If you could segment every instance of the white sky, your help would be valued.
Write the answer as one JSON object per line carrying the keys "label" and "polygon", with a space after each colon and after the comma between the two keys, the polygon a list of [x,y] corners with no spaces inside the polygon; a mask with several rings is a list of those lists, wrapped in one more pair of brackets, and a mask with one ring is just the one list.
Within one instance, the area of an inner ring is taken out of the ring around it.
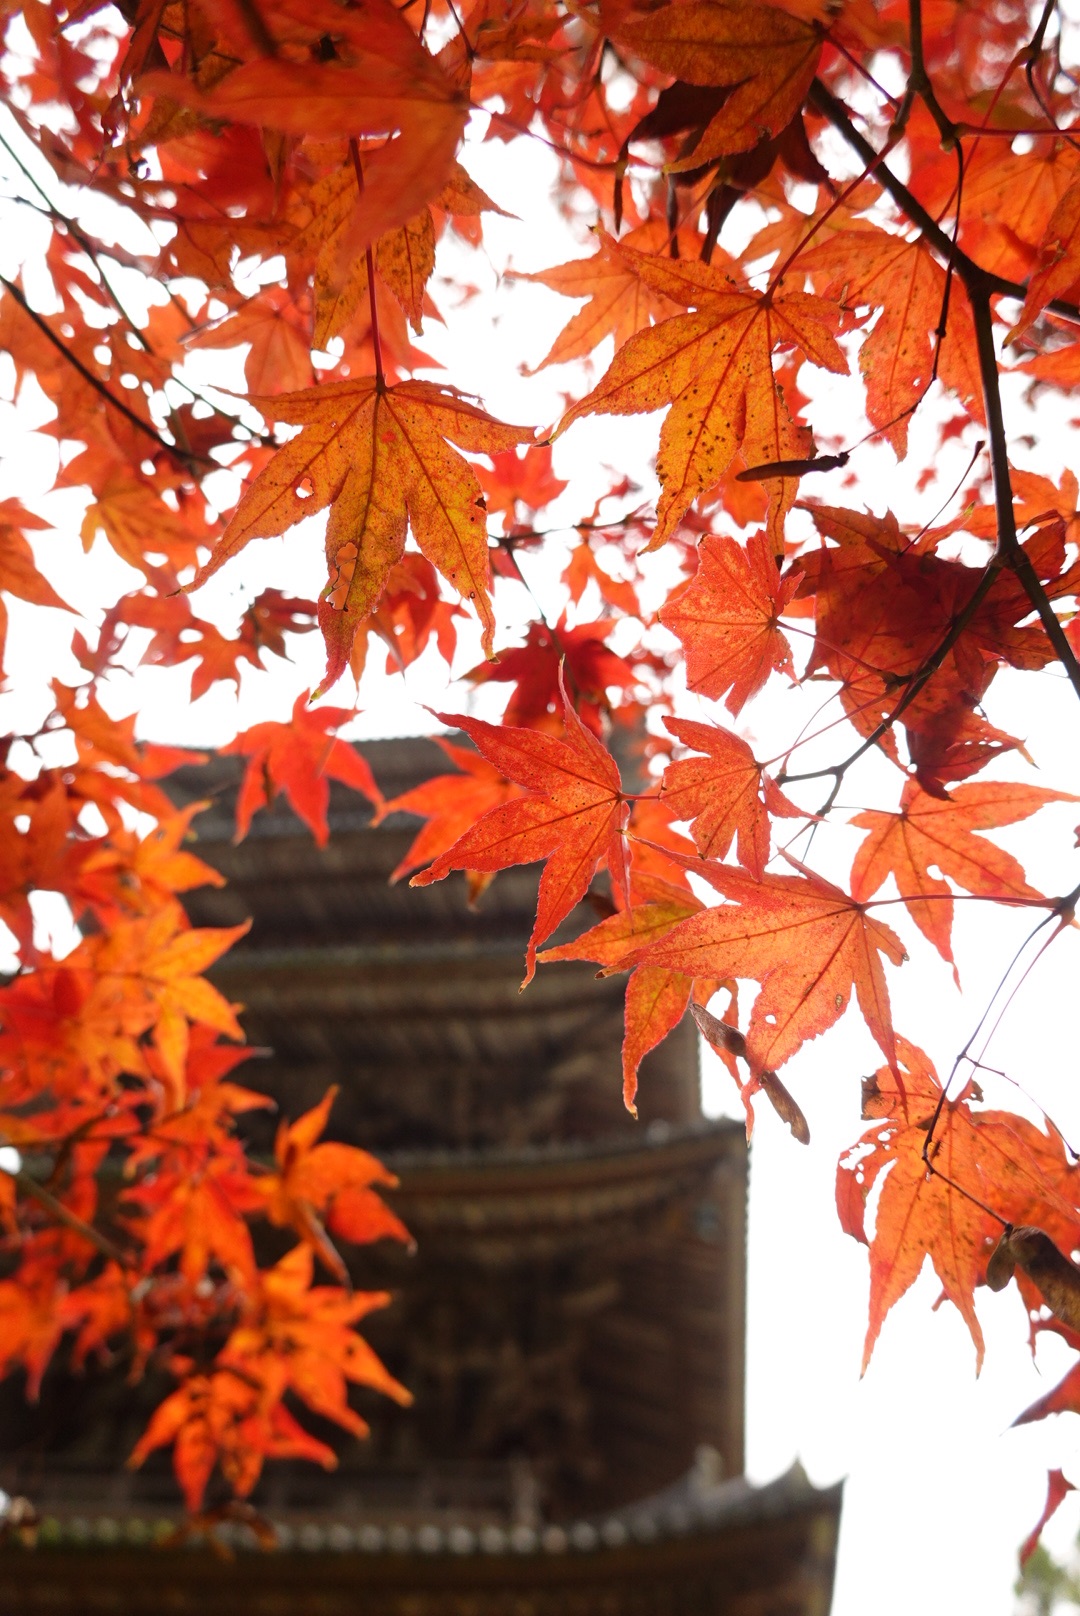
{"label": "white sky", "polygon": [[[868,1374],[858,1379],[868,1290],[866,1251],[840,1232],[832,1199],[836,1158],[861,1132],[858,1079],[881,1061],[861,1022],[851,1016],[803,1050],[783,1073],[808,1115],[814,1143],[800,1148],[768,1111],[760,1116],[752,1153],[748,1362],[748,1469],[753,1480],[767,1481],[799,1457],[818,1485],[848,1477],[834,1616],[910,1616],[911,1610],[1003,1616],[1012,1611],[1016,1547],[1042,1510],[1046,1468],[1058,1464],[1080,1484],[1075,1416],[1010,1431],[1012,1418],[1059,1379],[1071,1356],[1050,1338],[1033,1366],[1016,1290],[979,1297],[989,1351],[982,1378],[975,1380],[973,1347],[955,1310],[930,1311],[939,1288],[929,1270],[888,1319]],[[419,345],[445,364],[447,378],[506,420],[548,425],[562,413],[565,392],[582,392],[581,374],[558,369],[525,379],[517,362],[537,363],[576,306],[539,287],[498,279],[498,267],[541,268],[588,251],[586,230],[570,231],[548,200],[552,170],[548,153],[521,143],[468,146],[465,164],[493,198],[529,221],[486,217],[486,252],[472,257],[445,243],[439,270],[480,284],[483,295],[455,310],[445,288],[433,287],[449,326],[429,323]],[[984,904],[958,902],[954,938],[964,995],[898,907],[882,912],[911,948],[912,962],[890,975],[895,1024],[947,1072],[1031,920]],[[1023,987],[985,1056],[1053,1115],[1069,1139],[1080,1141],[1074,1008],[1080,952],[1075,932],[1058,940]],[[239,703],[226,685],[191,704],[185,670],[146,670],[115,683],[108,702],[116,715],[140,708],[140,734],[179,744],[216,744],[263,717],[286,717],[294,691],[321,676],[320,647],[314,634],[295,641],[295,665],[244,671]],[[77,537],[83,502],[76,493],[49,495],[56,447],[32,434],[38,415],[29,394],[18,410],[0,403],[0,498],[16,494],[59,525],[34,543],[42,568],[68,601],[87,608],[139,582],[100,540],[85,557]],[[1040,773],[1013,755],[993,767],[993,778],[1029,780],[1080,793],[1079,711],[1062,677],[999,675],[987,703],[993,723],[1024,738]],[[842,491],[838,476],[804,484],[804,493],[878,511],[890,504],[902,521],[928,518],[964,470],[976,432],[938,456],[938,481],[920,499],[913,482],[936,443],[929,426],[915,419],[910,460],[898,467],[887,447],[860,451],[858,487]],[[581,518],[610,483],[604,466],[630,471],[650,490],[659,418],[582,420],[555,448],[555,467],[572,485],[554,509],[557,520]],[[320,586],[319,519],[280,540],[254,543],[193,600],[197,612],[232,627],[241,603],[267,584],[314,597]],[[64,651],[70,619],[13,602],[10,665],[20,671],[0,703],[0,719],[19,728],[47,711],[46,680],[83,677]],[[430,729],[422,704],[465,706],[460,690],[448,699],[442,667],[426,656],[402,679],[387,679],[374,652],[361,694],[364,711],[350,734],[368,738]],[[1021,857],[1035,886],[1060,894],[1078,879],[1072,833],[1080,808],[1065,804],[996,837]],[[736,726],[767,757],[814,711],[822,687],[794,693],[777,680]],[[1017,460],[1054,474],[1067,460],[1068,401],[1042,403],[1034,424],[1010,385],[1007,402],[1012,432],[1036,432],[1040,447]],[[857,426],[857,386],[806,371],[822,436]],[[872,757],[844,782],[845,806],[894,806],[901,782],[896,772]],[[10,275],[43,234],[28,211],[0,205],[0,270]],[[819,831],[813,851],[814,866],[845,881],[857,836],[840,828]],[[706,1051],[703,1096],[711,1114],[742,1114],[730,1080]],[[236,355],[194,354],[187,374],[244,389]],[[551,561],[527,553],[521,560],[542,602],[557,608],[561,551]],[[502,589],[500,644],[532,613],[522,591]],[[1059,1553],[1076,1532],[1080,1502],[1065,1504],[1047,1537]],[[672,582],[670,558],[650,557],[656,599]],[[478,637],[465,633],[456,671],[479,662]],[[688,697],[679,711],[731,721],[718,707]],[[986,1082],[990,1102],[1024,1105],[1010,1086]],[[850,732],[842,731],[818,761],[835,761]],[[488,688],[472,704],[483,713],[503,694]],[[825,793],[810,786],[798,800],[813,808]],[[10,366],[0,360],[0,390],[10,397]],[[352,695],[342,684],[330,699],[347,706]]]}

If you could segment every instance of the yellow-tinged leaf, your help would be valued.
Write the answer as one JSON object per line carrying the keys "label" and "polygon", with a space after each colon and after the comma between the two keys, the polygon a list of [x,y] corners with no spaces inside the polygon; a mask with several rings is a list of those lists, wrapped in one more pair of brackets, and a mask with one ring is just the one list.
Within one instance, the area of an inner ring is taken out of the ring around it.
{"label": "yellow-tinged leaf", "polygon": [[483,626],[484,651],[490,653],[494,634],[484,501],[474,470],[447,440],[471,452],[494,452],[531,439],[530,429],[502,424],[449,389],[416,380],[389,388],[373,376],[316,387],[297,394],[252,400],[267,417],[303,426],[302,432],[283,446],[247,490],[206,566],[196,575],[196,588],[253,538],[277,535],[303,518],[331,506],[326,539],[329,580],[318,613],[329,653],[324,689],[343,672],[359,625],[377,604],[391,568],[401,559],[409,524],[420,549],[462,596],[472,601]]}
{"label": "yellow-tinged leaf", "polygon": [[785,11],[750,0],[689,0],[685,4],[662,5],[642,17],[619,23],[613,30],[613,39],[646,61],[688,84],[729,88],[731,92],[692,149],[671,167],[675,170],[697,168],[721,156],[746,151],[765,137],[779,134],[797,114],[810,87],[820,58],[822,39],[821,29]]}
{"label": "yellow-tinged leaf", "polygon": [[[651,288],[636,272],[633,263],[602,234],[598,251],[588,258],[576,259],[537,272],[510,272],[513,277],[542,284],[567,297],[588,299],[587,303],[573,315],[535,370],[587,356],[609,335],[613,336],[616,350],[631,336],[651,323],[675,314],[678,305]],[[671,234],[665,223],[651,220],[623,237],[619,247],[642,252],[662,252],[667,249]]]}
{"label": "yellow-tinged leaf", "polygon": [[430,211],[425,208],[399,228],[380,238],[375,255],[376,267],[407,315],[414,332],[419,333],[421,329],[425,286],[435,266],[436,237]]}
{"label": "yellow-tinged leaf", "polygon": [[[311,346],[324,351],[331,339],[346,329],[368,289],[366,253],[361,251],[352,254],[343,272],[341,259],[352,224],[366,190],[361,193],[353,166],[346,165],[320,178],[307,193],[297,218],[299,231],[290,244],[290,258],[302,262],[314,260],[315,315]],[[405,222],[378,239],[374,253],[377,272],[402,307],[416,331],[420,329],[425,286],[434,268],[436,240],[430,209],[425,206]]]}
{"label": "yellow-tinged leaf", "polygon": [[[823,300],[800,293],[772,297],[736,289],[724,274],[706,265],[652,257],[610,244],[654,291],[693,308],[629,338],[598,385],[567,412],[558,429],[559,434],[580,416],[592,413],[634,414],[672,405],[661,432],[657,471],[663,488],[649,550],[660,547],[672,534],[695,499],[716,487],[740,449],[749,464],[763,465],[805,456],[812,444],[808,430],[793,423],[773,373],[772,355],[777,348],[794,348],[810,360],[834,372],[847,373],[847,361],[834,336],[835,312]],[[762,479],[772,501],[771,523],[774,529],[794,501],[797,477]]]}

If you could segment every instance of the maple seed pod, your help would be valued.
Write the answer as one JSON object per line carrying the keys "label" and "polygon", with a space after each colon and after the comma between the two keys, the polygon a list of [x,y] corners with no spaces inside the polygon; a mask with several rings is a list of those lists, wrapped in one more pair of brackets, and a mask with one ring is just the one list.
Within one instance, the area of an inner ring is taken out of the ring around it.
{"label": "maple seed pod", "polygon": [[[765,1070],[759,1080],[760,1091],[764,1093],[781,1119],[788,1127],[796,1140],[804,1144],[810,1144],[810,1132],[805,1116],[797,1102],[774,1072]],[[693,1017],[703,1035],[712,1046],[744,1060],[748,1059],[745,1038],[739,1030],[720,1020],[700,1005],[695,1004],[690,1007]]]}
{"label": "maple seed pod", "polygon": [[788,1127],[796,1140],[805,1145],[810,1144],[810,1130],[804,1114],[794,1098],[774,1072],[766,1071],[761,1075],[760,1086],[780,1118]]}
{"label": "maple seed pod", "polygon": [[738,1029],[722,1021],[700,1005],[694,1003],[691,1007],[692,1015],[701,1033],[711,1045],[724,1050],[737,1058],[747,1059],[747,1050],[744,1036]]}
{"label": "maple seed pod", "polygon": [[1054,1316],[1074,1330],[1080,1331],[1080,1269],[1061,1252],[1045,1232],[1035,1227],[1025,1226],[1012,1231],[1009,1241],[1010,1250],[1016,1262],[1030,1278]]}
{"label": "maple seed pod", "polygon": [[986,1285],[997,1293],[1005,1288],[1013,1276],[1016,1259],[1011,1247],[1011,1242],[1014,1231],[1011,1225],[1006,1225],[988,1261],[986,1273]]}

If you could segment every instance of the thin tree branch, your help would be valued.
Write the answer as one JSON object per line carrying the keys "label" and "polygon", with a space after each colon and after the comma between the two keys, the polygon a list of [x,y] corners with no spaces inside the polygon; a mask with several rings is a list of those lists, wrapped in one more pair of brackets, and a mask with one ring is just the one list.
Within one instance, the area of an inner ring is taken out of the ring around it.
{"label": "thin tree branch", "polygon": [[219,470],[217,463],[191,451],[185,451],[163,438],[155,428],[113,393],[105,383],[71,351],[41,315],[31,307],[20,287],[0,274],[0,286],[6,289],[50,343],[83,379],[138,430],[181,464],[189,468],[193,461]]}
{"label": "thin tree branch", "polygon": [[[980,282],[987,292],[1024,301],[1028,286],[983,269],[952,239],[902,181],[882,162],[871,143],[855,128],[842,104],[819,80],[814,80],[809,97],[810,103],[834,126],[865,164],[876,163],[875,176],[903,213],[947,263],[951,262],[966,284],[969,275]],[[1080,306],[1061,300],[1053,300],[1047,306],[1051,311],[1068,320],[1080,323]]]}
{"label": "thin tree branch", "polygon": [[1015,521],[1013,494],[1000,392],[1000,385],[989,292],[978,285],[978,277],[965,277],[972,308],[987,420],[997,519],[997,553],[1014,574],[1039,617],[1056,654],[1063,666],[1076,694],[1080,698],[1080,665],[1051,602],[1018,538]]}
{"label": "thin tree branch", "polygon": [[[972,307],[984,401],[987,414],[998,529],[996,555],[1014,573],[1039,619],[1076,693],[1080,698],[1080,665],[1049,598],[1017,536],[1007,446],[1001,402],[998,360],[994,341],[991,297],[997,293],[1023,299],[1027,288],[985,270],[953,240],[884,163],[877,164],[876,176],[903,212],[962,279]],[[862,159],[868,161],[874,149],[853,126],[844,107],[816,80],[811,92],[811,101],[824,113]],[[1049,307],[1074,319],[1080,319],[1076,306],[1054,302]],[[912,0],[913,43],[917,35],[918,0]],[[909,686],[903,706],[917,693]]]}
{"label": "thin tree branch", "polygon": [[44,1186],[38,1183],[28,1172],[21,1168],[10,1174],[21,1191],[35,1201],[56,1220],[95,1246],[101,1253],[125,1268],[130,1266],[130,1260],[114,1243],[69,1209]]}
{"label": "thin tree branch", "polygon": [[940,106],[925,64],[922,24],[922,0],[909,0],[911,68],[907,89],[922,100],[937,127],[943,149],[952,150],[958,146],[956,127]]}
{"label": "thin tree branch", "polygon": [[909,679],[903,694],[894,709],[878,724],[867,738],[840,764],[814,771],[790,775],[782,770],[776,777],[778,785],[831,776],[834,783],[826,803],[817,811],[819,817],[828,812],[834,804],[846,771],[887,733],[942,665],[946,656],[960,638],[989,592],[1004,564],[1003,559],[995,554],[986,567],[969,600],[953,620],[938,646]]}

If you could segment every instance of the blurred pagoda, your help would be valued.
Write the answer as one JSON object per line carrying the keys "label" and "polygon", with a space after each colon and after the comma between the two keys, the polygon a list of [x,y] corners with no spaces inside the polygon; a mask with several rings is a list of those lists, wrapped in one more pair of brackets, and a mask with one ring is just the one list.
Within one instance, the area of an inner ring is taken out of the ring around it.
{"label": "blurred pagoda", "polygon": [[[358,1394],[371,1440],[344,1444],[338,1470],[270,1463],[252,1502],[276,1531],[277,1551],[261,1552],[245,1526],[220,1528],[232,1559],[198,1547],[155,1547],[180,1516],[165,1457],[132,1474],[123,1466],[161,1387],[132,1388],[113,1377],[50,1373],[37,1411],[5,1388],[0,1486],[32,1499],[41,1519],[33,1553],[12,1545],[0,1555],[0,1610],[8,1614],[106,1611],[132,1616],[199,1610],[200,1616],[562,1616],[827,1616],[831,1594],[841,1492],[814,1490],[799,1469],[760,1489],[743,1479],[746,1147],[740,1125],[701,1116],[696,1033],[689,1019],[644,1063],[636,1123],[621,1102],[622,979],[598,980],[589,964],[547,965],[521,994],[522,959],[536,901],[536,869],[502,872],[472,909],[461,876],[421,890],[388,883],[417,827],[400,814],[374,828],[364,799],[333,787],[328,845],[321,850],[282,801],[256,816],[246,841],[234,844],[237,760],[223,758],[172,777],[177,802],[210,801],[195,822],[199,854],[227,877],[227,886],[187,895],[194,925],[230,925],[251,916],[252,931],[211,973],[264,1055],[242,1073],[293,1118],[338,1084],[330,1134],[376,1152],[401,1179],[392,1201],[417,1241],[414,1254],[386,1244],[354,1253],[354,1282],[394,1292],[390,1308],[365,1320],[365,1335],[416,1398],[411,1410]],[[430,740],[392,740],[362,748],[388,799],[446,768]],[[583,905],[555,940],[574,936],[597,918]]]}

